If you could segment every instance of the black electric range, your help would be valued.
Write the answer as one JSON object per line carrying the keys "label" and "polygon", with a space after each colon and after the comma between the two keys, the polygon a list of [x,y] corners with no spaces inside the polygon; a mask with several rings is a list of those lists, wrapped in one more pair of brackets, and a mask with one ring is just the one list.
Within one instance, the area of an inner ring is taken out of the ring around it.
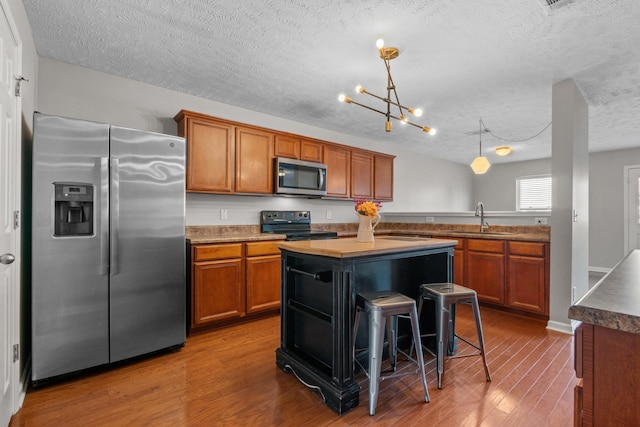
{"label": "black electric range", "polygon": [[311,218],[310,211],[261,211],[261,232],[266,233],[285,234],[288,241],[301,240],[309,240],[334,239],[338,238],[337,232],[323,231],[311,231]]}

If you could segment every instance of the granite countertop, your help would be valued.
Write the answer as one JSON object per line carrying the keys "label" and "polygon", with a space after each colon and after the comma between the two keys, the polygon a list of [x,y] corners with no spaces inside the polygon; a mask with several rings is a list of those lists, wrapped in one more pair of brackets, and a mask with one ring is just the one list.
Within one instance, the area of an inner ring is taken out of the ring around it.
{"label": "granite countertop", "polygon": [[640,333],[640,250],[633,250],[621,261],[586,294],[577,302],[569,308],[569,318],[595,325],[632,333]]}
{"label": "granite countertop", "polygon": [[383,236],[375,238],[374,242],[357,242],[355,238],[319,240],[293,241],[280,242],[275,245],[281,249],[293,252],[336,258],[347,258],[371,255],[375,255],[395,253],[447,247],[452,247],[458,244],[456,240],[426,238],[390,236]]}
{"label": "granite countertop", "polygon": [[[408,236],[463,238],[493,239],[538,242],[549,242],[550,230],[549,226],[493,226],[485,233],[478,233],[479,225],[463,224],[427,224],[405,223],[381,223],[375,230],[376,237],[385,234]],[[250,241],[265,241],[284,240],[287,236],[283,234],[261,233],[259,225],[250,225],[236,226],[186,226],[186,239],[192,244],[226,243]],[[339,237],[354,237],[357,233],[358,223],[349,223],[345,224],[312,224],[312,231],[336,231]]]}

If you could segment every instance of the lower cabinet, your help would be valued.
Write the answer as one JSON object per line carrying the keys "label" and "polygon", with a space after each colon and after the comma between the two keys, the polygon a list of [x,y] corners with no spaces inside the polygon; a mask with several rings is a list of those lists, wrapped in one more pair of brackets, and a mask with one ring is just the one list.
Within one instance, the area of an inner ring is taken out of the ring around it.
{"label": "lower cabinet", "polygon": [[467,258],[466,262],[467,272],[466,277],[468,286],[477,292],[479,300],[497,304],[504,305],[505,301],[505,268],[504,241],[494,240],[468,239],[466,252]]}
{"label": "lower cabinet", "polygon": [[247,313],[254,313],[272,309],[278,309],[280,306],[281,263],[280,250],[271,242],[257,242],[255,243],[246,243],[246,305]]}
{"label": "lower cabinet", "polygon": [[465,238],[455,237],[459,244],[455,247],[454,266],[454,274],[455,282],[473,289],[477,292],[479,301],[523,313],[536,315],[536,317],[546,317],[549,313],[549,268],[550,262],[549,243]]}
{"label": "lower cabinet", "polygon": [[638,406],[638,392],[640,388],[640,364],[637,360],[637,356],[640,352],[640,335],[632,333],[586,323],[582,323],[575,331],[574,348],[574,359],[576,374],[578,380],[574,390],[574,426],[640,426],[640,410]]}
{"label": "lower cabinet", "polygon": [[278,309],[280,304],[280,252],[273,242],[248,242],[246,243],[214,244],[191,245],[190,250],[191,267],[190,286],[190,332],[250,319],[254,314]]}
{"label": "lower cabinet", "polygon": [[548,282],[547,278],[549,274],[549,244],[538,242],[508,242],[507,269],[507,306],[517,309],[540,314],[548,314]]}

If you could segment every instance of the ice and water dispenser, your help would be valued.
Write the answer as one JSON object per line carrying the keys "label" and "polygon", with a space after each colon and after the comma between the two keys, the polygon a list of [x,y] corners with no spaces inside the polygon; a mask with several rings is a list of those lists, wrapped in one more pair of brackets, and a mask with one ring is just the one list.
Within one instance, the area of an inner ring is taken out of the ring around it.
{"label": "ice and water dispenser", "polygon": [[94,190],[92,184],[62,183],[53,183],[55,189],[54,206],[54,236],[81,236],[92,235],[94,231],[93,226]]}

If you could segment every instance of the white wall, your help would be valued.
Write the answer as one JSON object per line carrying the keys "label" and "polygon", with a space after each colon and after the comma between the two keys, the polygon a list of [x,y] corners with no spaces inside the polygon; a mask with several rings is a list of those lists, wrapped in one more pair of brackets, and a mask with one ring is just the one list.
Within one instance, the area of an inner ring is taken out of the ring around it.
{"label": "white wall", "polygon": [[[44,113],[72,117],[176,135],[178,129],[173,118],[182,108],[214,116],[273,129],[286,131],[329,141],[395,155],[394,174],[395,191],[393,202],[384,203],[382,211],[416,211],[433,210],[450,211],[469,210],[472,203],[473,175],[467,166],[409,152],[387,144],[378,143],[204,99],[45,58],[40,58],[38,110]],[[307,209],[312,211],[313,222],[322,223],[356,222],[352,201],[316,200],[299,198],[187,194],[187,225],[258,224],[261,209]],[[220,209],[228,209],[228,220],[220,220]],[[331,211],[331,219],[327,219],[327,211]]]}

